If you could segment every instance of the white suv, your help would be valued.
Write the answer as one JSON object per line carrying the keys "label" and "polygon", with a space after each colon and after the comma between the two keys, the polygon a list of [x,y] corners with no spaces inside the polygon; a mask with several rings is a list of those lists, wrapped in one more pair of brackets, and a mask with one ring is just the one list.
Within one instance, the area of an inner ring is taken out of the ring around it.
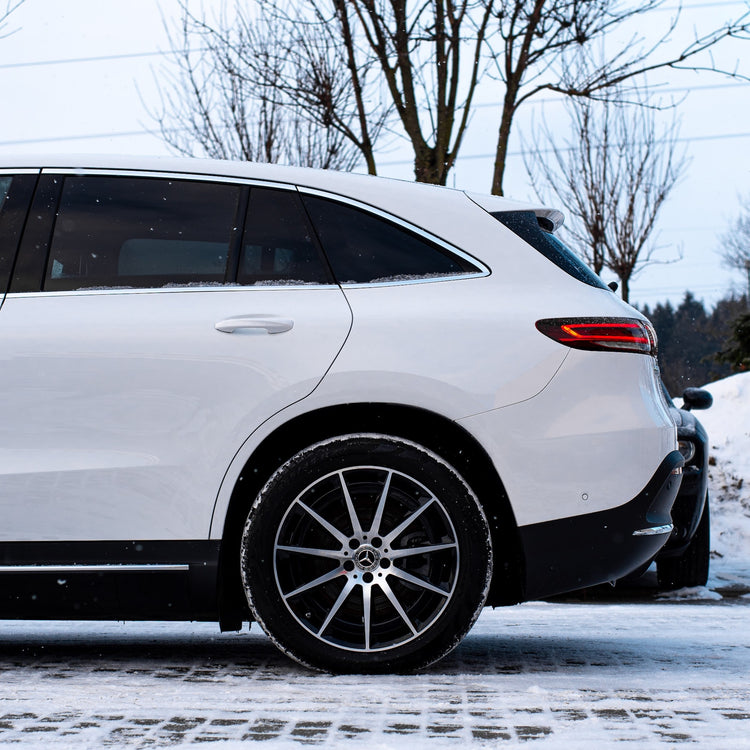
{"label": "white suv", "polygon": [[376,178],[264,165],[180,160],[55,159],[45,163],[13,157],[0,168],[0,350],[2,357],[0,441],[0,616],[11,618],[207,619],[231,630],[255,619],[282,649],[304,664],[325,669],[368,672],[420,668],[447,653],[467,633],[483,606],[515,603],[619,578],[651,559],[670,535],[670,507],[679,486],[681,461],[674,428],[659,386],[653,332],[648,322],[601,283],[553,234],[563,217],[558,211],[458,191]]}

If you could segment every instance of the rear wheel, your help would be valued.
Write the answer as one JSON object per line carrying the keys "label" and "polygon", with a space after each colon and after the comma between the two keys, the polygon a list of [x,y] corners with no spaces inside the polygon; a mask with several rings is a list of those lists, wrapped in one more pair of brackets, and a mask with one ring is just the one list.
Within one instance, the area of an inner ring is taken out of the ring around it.
{"label": "rear wheel", "polygon": [[710,526],[709,503],[707,495],[704,505],[702,516],[695,533],[688,546],[681,555],[657,560],[657,578],[659,587],[666,590],[670,590],[688,587],[704,586],[708,579],[710,554]]}
{"label": "rear wheel", "polygon": [[425,666],[449,652],[470,629],[486,599],[491,573],[491,545],[488,525],[478,501],[462,478],[442,458],[415,444],[385,435],[343,436],[314,445],[293,457],[274,474],[256,499],[244,529],[242,545],[242,576],[252,614],[281,649],[303,664],[326,670],[372,672],[413,669]]}

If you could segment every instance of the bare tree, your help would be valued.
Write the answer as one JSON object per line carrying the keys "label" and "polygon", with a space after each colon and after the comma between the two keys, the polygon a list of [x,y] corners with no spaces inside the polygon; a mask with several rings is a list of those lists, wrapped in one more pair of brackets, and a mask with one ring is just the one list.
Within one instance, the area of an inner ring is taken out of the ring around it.
{"label": "bare tree", "polygon": [[[494,0],[434,0],[430,2],[409,4],[406,0],[334,0],[339,15],[351,15],[348,34],[344,39],[346,46],[359,50],[366,60],[371,54],[380,72],[381,80],[414,154],[414,173],[417,181],[444,185],[461,147],[469,121],[477,86],[483,71],[486,36],[495,5]],[[321,0],[307,0],[320,7]]]}
{"label": "bare tree", "polygon": [[678,127],[675,121],[660,131],[655,122],[656,110],[637,104],[624,105],[617,101],[593,102],[584,98],[569,99],[568,108],[572,122],[572,136],[562,145],[547,125],[541,128],[534,147],[527,152],[525,159],[528,174],[540,199],[566,205],[571,220],[568,230],[580,248],[583,256],[598,275],[604,267],[614,272],[620,281],[622,297],[628,302],[631,278],[648,264],[655,262],[654,228],[660,209],[687,166],[686,154],[677,150]]}
{"label": "bare tree", "polygon": [[[231,48],[240,77],[248,84],[250,93],[268,90],[271,101],[280,94],[279,108],[291,108],[305,120],[341,137],[361,154],[370,173],[376,173],[375,143],[388,126],[408,140],[413,154],[415,178],[444,185],[465,140],[479,85],[496,91],[498,132],[491,191],[501,195],[511,133],[516,113],[528,101],[544,91],[589,100],[606,99],[615,86],[628,98],[627,82],[642,85],[647,74],[660,69],[710,70],[740,77],[736,70],[722,70],[713,63],[709,52],[726,38],[750,38],[750,10],[735,20],[703,33],[682,49],[667,55],[661,53],[680,20],[680,5],[672,14],[650,43],[638,32],[623,45],[605,47],[603,40],[614,32],[623,34],[630,24],[645,25],[655,10],[667,10],[673,0],[432,0],[423,3],[406,0],[256,0],[251,17],[248,4],[233,0],[238,12],[232,23],[207,21],[188,14],[187,0],[182,0],[184,15],[189,16],[209,47]],[[236,26],[256,30],[255,39],[274,38],[271,61],[253,46],[237,45]],[[658,29],[659,19],[648,25]]]}
{"label": "bare tree", "polygon": [[22,5],[25,0],[6,0],[3,7],[3,3],[0,3],[0,39],[8,36],[14,32],[14,30],[7,31],[7,21],[10,16],[16,9]]}
{"label": "bare tree", "polygon": [[[179,75],[165,73],[168,82],[162,87],[162,112],[157,118],[164,138],[177,150],[191,152],[194,143],[224,152],[226,142],[233,143],[249,121],[260,122],[265,111],[257,102],[274,103],[274,124],[291,108],[296,118],[321,131],[351,158],[351,148],[359,152],[370,173],[376,174],[375,143],[392,120],[399,122],[413,149],[416,180],[444,184],[459,152],[471,114],[475,90],[486,62],[483,52],[494,0],[436,0],[411,7],[407,0],[259,0],[253,15],[240,3],[230,23],[225,12],[218,20],[194,15],[182,0],[181,47],[185,50],[200,48],[202,53],[182,52]],[[244,113],[242,102],[253,104],[253,118]],[[279,155],[262,153],[268,161]],[[240,149],[229,152],[247,158]]]}
{"label": "bare tree", "polygon": [[[290,64],[289,49],[298,52],[298,40],[289,36],[290,28],[274,24],[265,15],[251,18],[239,11],[237,16],[229,16],[224,8],[216,19],[193,15],[186,2],[181,2],[182,15],[178,31],[170,30],[170,43],[177,56],[176,66],[160,70],[159,87],[161,95],[160,111],[152,113],[166,142],[181,154],[265,162],[278,162],[323,168],[350,169],[362,158],[356,146],[330,119],[316,118],[296,99],[288,96],[287,88],[281,84],[292,68],[298,78],[300,73]],[[304,74],[309,80],[314,75],[317,94],[321,99],[338,100],[346,95],[349,75],[325,55],[325,37],[321,26],[312,26],[319,37],[306,37],[307,53],[312,59],[312,48],[317,46],[319,53],[314,70],[307,68]]]}
{"label": "bare tree", "polygon": [[284,93],[309,119],[320,127],[329,128],[350,143],[360,154],[370,174],[376,174],[375,146],[386,128],[394,106],[381,96],[383,90],[379,81],[373,82],[374,59],[360,39],[353,13],[346,0],[298,0],[294,3],[283,0],[258,0],[259,13],[267,26],[282,30],[286,40],[283,50],[285,65],[273,73],[256,58],[246,58],[245,63],[255,79]]}
{"label": "bare tree", "polygon": [[750,38],[750,12],[746,11],[737,19],[695,37],[692,42],[674,54],[664,56],[662,52],[679,23],[681,6],[677,6],[671,19],[650,43],[638,32],[614,50],[603,50],[606,35],[625,29],[631,20],[658,30],[658,19],[652,13],[666,5],[664,0],[504,0],[498,13],[499,32],[489,40],[494,64],[495,76],[503,86],[497,98],[502,101],[491,191],[502,195],[509,142],[514,117],[524,103],[543,92],[556,92],[569,97],[594,100],[612,98],[609,92],[616,87],[627,100],[630,93],[622,87],[629,82],[642,86],[645,74],[662,69],[708,70],[739,76],[736,70],[721,71],[707,53],[724,39],[735,37]]}
{"label": "bare tree", "polygon": [[721,257],[727,266],[747,273],[749,291],[750,293],[750,194],[741,199],[741,212],[728,232],[724,233],[721,238]]}

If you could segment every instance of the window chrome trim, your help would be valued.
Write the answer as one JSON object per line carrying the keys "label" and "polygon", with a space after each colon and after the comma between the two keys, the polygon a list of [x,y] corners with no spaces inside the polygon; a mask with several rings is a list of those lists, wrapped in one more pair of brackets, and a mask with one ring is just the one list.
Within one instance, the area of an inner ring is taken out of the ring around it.
{"label": "window chrome trim", "polygon": [[416,235],[421,237],[479,268],[478,272],[457,273],[444,276],[434,276],[405,280],[397,280],[381,282],[358,282],[354,283],[340,282],[341,286],[347,288],[412,284],[485,277],[491,274],[489,267],[479,259],[460,249],[443,239],[418,226],[369,204],[331,192],[308,187],[298,186],[299,193],[323,198],[354,207],[384,219],[405,229]]}
{"label": "window chrome trim", "polygon": [[453,281],[461,280],[461,281],[474,278],[483,278],[489,276],[490,272],[479,272],[475,273],[459,273],[446,276],[427,276],[420,278],[372,282],[340,282],[341,288],[347,290],[364,288],[398,286]]}
{"label": "window chrome trim", "polygon": [[[280,189],[288,191],[296,191],[296,185],[285,182],[277,182],[247,177],[226,176],[212,174],[186,173],[167,171],[142,170],[107,168],[42,168],[42,173],[46,175],[79,176],[103,176],[157,178],[185,181],[221,183]],[[14,173],[20,173],[17,169]]]}
{"label": "window chrome trim", "polygon": [[0,168],[0,175],[17,175],[38,174],[42,171],[41,168],[23,168],[19,169],[5,168]]}
{"label": "window chrome trim", "polygon": [[91,573],[114,572],[187,572],[190,568],[189,564],[173,564],[155,563],[153,564],[74,564],[64,565],[56,564],[52,565],[40,564],[0,565],[0,574],[5,573],[65,573],[76,572]]}
{"label": "window chrome trim", "polygon": [[76,290],[66,290],[23,292],[14,292],[6,294],[5,299],[21,299],[38,297],[97,296],[125,295],[146,294],[227,292],[225,293],[255,291],[310,290],[335,290],[340,291],[340,286],[334,282],[328,284],[315,284],[243,285],[235,284],[223,286],[182,286],[135,288],[125,288],[121,287],[80,289]]}

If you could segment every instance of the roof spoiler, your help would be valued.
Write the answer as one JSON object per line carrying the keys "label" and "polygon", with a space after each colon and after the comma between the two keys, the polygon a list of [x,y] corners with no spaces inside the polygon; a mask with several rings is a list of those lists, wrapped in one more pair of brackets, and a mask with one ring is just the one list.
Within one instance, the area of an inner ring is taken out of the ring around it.
{"label": "roof spoiler", "polygon": [[564,223],[564,217],[563,213],[555,209],[545,209],[535,209],[534,212],[541,228],[546,231],[553,233]]}
{"label": "roof spoiler", "polygon": [[558,210],[538,205],[514,201],[498,196],[469,192],[465,192],[468,198],[485,210],[490,213],[516,211],[532,211],[536,216],[542,229],[551,232],[555,231],[564,223],[564,214]]}

